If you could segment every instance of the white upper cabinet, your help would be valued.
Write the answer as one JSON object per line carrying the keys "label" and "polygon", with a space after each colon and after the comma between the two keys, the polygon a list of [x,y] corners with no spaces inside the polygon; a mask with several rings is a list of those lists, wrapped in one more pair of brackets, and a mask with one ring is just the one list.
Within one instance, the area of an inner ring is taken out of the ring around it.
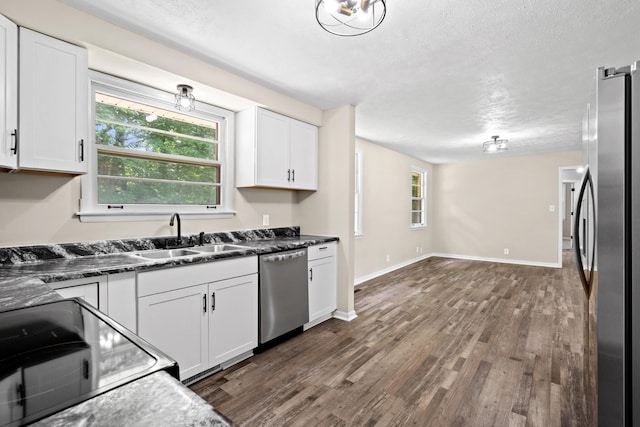
{"label": "white upper cabinet", "polygon": [[318,132],[317,127],[295,120],[291,120],[290,125],[290,134],[289,157],[292,170],[292,180],[295,187],[301,189],[317,190],[317,166],[318,160],[317,149],[317,142]]}
{"label": "white upper cabinet", "polygon": [[24,28],[20,28],[19,83],[19,126],[18,167],[23,169],[52,171],[70,173],[85,173],[87,169],[86,155],[89,143],[87,138],[88,118],[88,63],[86,50],[79,47]]}
{"label": "white upper cabinet", "polygon": [[4,109],[0,113],[0,129],[2,133],[0,136],[0,167],[15,169],[17,166],[17,159],[15,133],[17,129],[18,87],[18,78],[17,74],[18,70],[18,33],[17,26],[12,22],[0,15],[0,101]]}
{"label": "white upper cabinet", "polygon": [[266,187],[305,190],[317,190],[318,134],[318,127],[260,108],[254,108],[237,114],[236,187]]}

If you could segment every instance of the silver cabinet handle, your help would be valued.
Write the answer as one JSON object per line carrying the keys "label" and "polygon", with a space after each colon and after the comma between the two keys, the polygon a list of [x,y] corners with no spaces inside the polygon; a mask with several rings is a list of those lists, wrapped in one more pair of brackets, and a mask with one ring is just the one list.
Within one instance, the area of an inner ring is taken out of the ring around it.
{"label": "silver cabinet handle", "polygon": [[203,296],[203,313],[206,313],[207,309],[207,305],[206,300],[207,295],[205,293]]}
{"label": "silver cabinet handle", "polygon": [[288,175],[287,181],[290,182],[291,182],[291,169],[288,169],[287,173]]}
{"label": "silver cabinet handle", "polygon": [[295,169],[293,169],[292,172],[292,181],[295,182]]}
{"label": "silver cabinet handle", "polygon": [[216,300],[215,297],[215,292],[213,292],[211,296],[212,301],[211,310],[214,311],[215,311]]}

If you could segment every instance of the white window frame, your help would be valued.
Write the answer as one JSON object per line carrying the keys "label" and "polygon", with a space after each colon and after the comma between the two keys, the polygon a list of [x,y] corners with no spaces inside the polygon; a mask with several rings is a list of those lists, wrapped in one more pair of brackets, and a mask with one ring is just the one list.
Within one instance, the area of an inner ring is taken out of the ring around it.
{"label": "white window frame", "polygon": [[234,168],[234,112],[196,101],[196,110],[185,114],[208,120],[213,120],[219,123],[218,138],[219,161],[221,165],[221,174],[220,203],[214,207],[186,205],[126,205],[121,209],[111,209],[105,204],[97,204],[97,146],[95,142],[95,90],[120,97],[127,98],[152,106],[165,109],[175,109],[174,94],[91,70],[89,75],[91,80],[90,95],[90,136],[91,142],[87,148],[88,162],[88,173],[82,177],[80,209],[76,214],[82,222],[131,221],[156,220],[178,211],[183,217],[196,217],[200,219],[215,218],[229,218],[236,214],[233,208]]}
{"label": "white window frame", "polygon": [[354,236],[359,237],[363,236],[363,214],[362,209],[363,189],[362,182],[363,178],[362,163],[362,151],[356,149],[355,154],[355,198],[354,202],[355,206],[354,225]]}
{"label": "white window frame", "polygon": [[[411,201],[410,206],[410,220],[411,228],[414,229],[424,228],[427,227],[427,190],[426,192],[427,184],[427,171],[421,168],[413,166],[411,169],[411,177],[415,173],[421,174],[421,193],[420,197],[413,197],[413,183],[410,179],[410,197]],[[422,221],[419,223],[413,223],[413,200],[422,200]]]}

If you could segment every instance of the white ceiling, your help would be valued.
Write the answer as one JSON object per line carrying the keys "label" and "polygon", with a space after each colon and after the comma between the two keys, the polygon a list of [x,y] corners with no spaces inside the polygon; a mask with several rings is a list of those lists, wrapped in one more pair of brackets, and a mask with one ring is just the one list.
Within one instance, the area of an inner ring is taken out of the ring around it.
{"label": "white ceiling", "polygon": [[356,136],[430,162],[439,163],[491,157],[481,152],[481,143],[494,135],[511,140],[509,155],[516,155],[581,149],[581,119],[595,92],[595,68],[629,65],[640,58],[640,1],[628,0],[387,0],[387,16],[378,29],[361,36],[348,38],[327,34],[315,21],[313,0],[180,0],[62,0],[68,4],[172,46],[178,46],[200,58],[317,107],[327,109],[348,104],[356,105]]}

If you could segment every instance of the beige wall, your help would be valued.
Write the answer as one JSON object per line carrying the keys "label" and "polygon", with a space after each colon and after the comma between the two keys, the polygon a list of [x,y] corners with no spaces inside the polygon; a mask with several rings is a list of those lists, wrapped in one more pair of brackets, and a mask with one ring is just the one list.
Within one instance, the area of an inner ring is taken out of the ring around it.
{"label": "beige wall", "polygon": [[[582,154],[578,151],[543,155],[476,161],[439,165],[435,166],[434,233],[434,253],[511,261],[522,261],[533,264],[554,265],[558,264],[559,214],[559,167],[580,164]],[[549,205],[555,205],[556,212],[549,212]],[[509,249],[509,255],[503,254],[504,247]]]}
{"label": "beige wall", "polygon": [[355,315],[353,294],[354,272],[353,220],[354,214],[354,163],[355,141],[355,108],[350,105],[326,111],[323,116],[323,124],[319,133],[319,162],[322,167],[319,176],[318,192],[299,192],[299,222],[304,233],[327,235],[337,235],[340,239],[338,250],[338,308],[340,317],[351,318]]}
{"label": "beige wall", "polygon": [[[89,51],[90,67],[173,92],[177,83],[191,83],[199,100],[233,110],[259,104],[293,117],[318,125],[322,125],[322,111],[268,88],[261,86],[181,52],[127,31],[67,6],[61,2],[46,0],[9,0],[0,2],[0,13],[19,24],[86,47]],[[79,210],[80,179],[63,176],[15,174],[0,173],[0,244],[6,246],[133,237],[170,235],[176,231],[168,226],[168,220],[129,222],[95,223],[81,223],[72,215]],[[262,214],[270,214],[270,227],[298,225],[297,195],[290,191],[243,189],[234,191],[234,205],[237,215],[230,219],[201,220],[183,219],[183,233],[222,231],[262,227]],[[325,164],[320,163],[320,174],[324,173]]]}
{"label": "beige wall", "polygon": [[[11,246],[137,237],[166,236],[176,233],[175,227],[169,227],[169,214],[165,220],[152,221],[81,223],[73,214],[79,210],[80,188],[80,177],[71,178],[66,176],[0,173],[0,224],[4,224],[0,233],[0,246]],[[262,214],[270,214],[270,227],[298,225],[296,196],[294,192],[288,191],[249,189],[234,190],[235,208],[238,214],[230,219],[214,219],[204,220],[182,218],[182,230],[184,234],[258,228],[262,227]]]}
{"label": "beige wall", "polygon": [[[432,253],[432,232],[434,225],[432,206],[434,182],[432,165],[360,139],[356,139],[356,149],[362,153],[363,189],[362,209],[363,213],[363,236],[355,238],[355,273],[356,283],[395,267]],[[411,170],[413,165],[427,171],[427,227],[415,229],[410,228],[411,190]]]}

